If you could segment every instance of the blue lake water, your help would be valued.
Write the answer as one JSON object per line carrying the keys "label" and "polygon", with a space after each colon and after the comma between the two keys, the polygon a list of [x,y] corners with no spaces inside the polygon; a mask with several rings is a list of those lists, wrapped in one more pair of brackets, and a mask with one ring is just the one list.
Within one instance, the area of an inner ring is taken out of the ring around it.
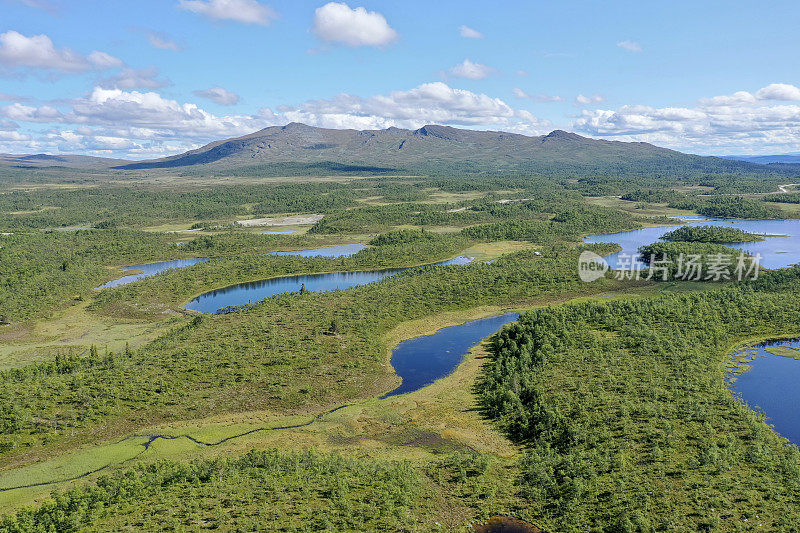
{"label": "blue lake water", "polygon": [[[328,273],[285,276],[260,281],[238,284],[205,293],[190,301],[185,308],[205,313],[214,313],[226,307],[245,304],[259,301],[280,294],[299,291],[304,283],[307,291],[322,292],[345,289],[378,281],[409,269],[407,268],[368,271],[338,272]],[[459,256],[453,259],[435,264],[436,265],[461,265],[469,263],[472,259],[464,256]]]}
{"label": "blue lake water", "polygon": [[[140,279],[152,276],[167,270],[186,267],[202,262],[208,261],[208,258],[190,258],[121,267],[123,271],[132,271],[141,270],[141,273],[127,275],[96,287],[98,289],[114,287],[131,283]],[[304,257],[349,257],[367,247],[360,243],[317,248],[313,249],[271,252],[266,255],[296,255]],[[183,242],[169,243],[176,246],[184,246],[184,241]],[[287,233],[284,231],[276,233]]]}
{"label": "blue lake water", "polygon": [[502,315],[471,321],[460,325],[443,328],[431,335],[418,337],[401,342],[392,352],[391,363],[396,372],[402,379],[402,385],[383,396],[385,398],[418,390],[453,372],[471,348],[475,346],[484,338],[496,332],[504,325],[518,319],[518,313],[507,313]]}
{"label": "blue lake water", "polygon": [[188,258],[144,264],[134,265],[123,267],[123,271],[135,271],[139,269],[142,273],[130,274],[114,280],[109,281],[97,287],[99,289],[118,286],[128,284],[140,279],[156,275],[167,270],[186,267],[203,262],[208,261],[208,258]]}
{"label": "blue lake water", "polygon": [[260,234],[273,235],[289,234],[296,233],[297,230],[278,230],[274,231],[267,231],[259,232]]}
{"label": "blue lake water", "polygon": [[[698,215],[682,218],[693,225],[733,227],[757,234],[773,235],[762,241],[743,243],[734,243],[726,245],[752,255],[761,254],[760,266],[770,269],[782,268],[800,262],[800,220],[738,220],[706,218]],[[588,243],[617,243],[622,247],[622,251],[605,257],[611,268],[621,268],[620,255],[625,254],[631,255],[636,254],[639,247],[656,242],[666,233],[681,227],[682,225],[640,229],[617,233],[586,236],[584,241]]]}
{"label": "blue lake water", "polygon": [[305,257],[349,257],[366,248],[365,244],[359,243],[348,244],[324,247],[312,249],[288,251],[270,252],[270,255],[295,255]]}
{"label": "blue lake water", "polygon": [[734,392],[739,393],[744,401],[753,408],[758,407],[768,416],[768,423],[774,425],[775,431],[795,444],[800,446],[800,386],[800,361],[789,357],[774,355],[765,350],[771,346],[778,346],[800,348],[800,341],[780,341],[762,344],[755,347],[757,356],[751,364],[751,369],[737,376],[731,387]]}

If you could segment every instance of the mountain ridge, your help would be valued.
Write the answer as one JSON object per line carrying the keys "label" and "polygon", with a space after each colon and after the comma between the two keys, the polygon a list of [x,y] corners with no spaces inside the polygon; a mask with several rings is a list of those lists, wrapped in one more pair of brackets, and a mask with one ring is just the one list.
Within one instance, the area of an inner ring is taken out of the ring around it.
{"label": "mountain ridge", "polygon": [[180,154],[151,160],[131,161],[83,156],[35,154],[31,155],[0,155],[0,164],[28,168],[53,166],[131,171],[136,170],[178,170],[214,174],[234,173],[243,174],[304,172],[310,174],[366,172],[430,174],[443,173],[531,173],[565,176],[615,175],[619,176],[724,174],[729,173],[770,175],[791,173],[789,166],[765,165],[754,162],[688,154],[646,143],[596,139],[557,129],[545,135],[533,136],[503,131],[466,129],[430,123],[414,130],[395,127],[369,130],[320,128],[294,122],[282,126],[269,126],[242,136],[218,140]]}
{"label": "mountain ridge", "polygon": [[114,168],[128,170],[197,167],[220,171],[236,168],[286,164],[328,164],[398,169],[413,171],[449,168],[476,171],[594,171],[628,173],[639,167],[653,169],[659,167],[672,172],[705,169],[710,172],[730,172],[750,168],[763,168],[748,163],[687,154],[641,142],[628,142],[593,139],[562,130],[555,130],[546,135],[532,136],[502,131],[465,129],[432,124],[413,130],[394,127],[377,130],[338,129],[320,128],[294,122],[283,126],[271,126],[243,136],[216,141],[185,153],[163,158],[120,165]]}

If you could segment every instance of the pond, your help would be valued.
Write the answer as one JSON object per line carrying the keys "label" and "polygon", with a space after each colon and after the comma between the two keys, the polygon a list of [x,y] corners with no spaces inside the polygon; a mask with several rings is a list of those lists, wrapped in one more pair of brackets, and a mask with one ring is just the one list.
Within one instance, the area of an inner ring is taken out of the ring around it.
{"label": "pond", "polygon": [[346,244],[311,249],[286,251],[270,252],[269,255],[295,255],[305,257],[349,257],[366,248],[365,244],[359,243]]}
{"label": "pond", "polygon": [[[751,233],[769,235],[763,241],[727,244],[727,246],[744,251],[752,255],[761,254],[761,266],[770,269],[782,268],[800,262],[800,220],[747,220],[713,219],[695,215],[681,219],[694,225],[734,227]],[[656,242],[666,233],[684,225],[647,228],[617,233],[597,235],[590,235],[584,238],[585,243],[617,243],[622,247],[622,251],[605,257],[611,268],[621,268],[620,255],[624,254],[635,255],[639,247]]]}
{"label": "pond", "polygon": [[729,377],[730,388],[736,393],[750,406],[762,410],[768,418],[767,422],[773,425],[776,432],[796,445],[800,445],[800,389],[800,340],[776,341],[760,344],[751,349],[738,352],[734,356],[745,356],[753,360],[745,363],[751,368]]}
{"label": "pond", "polygon": [[[121,267],[123,271],[143,271],[140,273],[127,275],[100,285],[96,289],[121,286],[143,278],[150,277],[167,270],[186,267],[209,260],[209,258],[189,258]],[[349,244],[311,249],[274,252],[270,252],[266,255],[296,255],[304,257],[349,257],[367,247],[360,243]],[[184,242],[169,243],[175,246],[184,246]]]}
{"label": "pond", "polygon": [[[205,313],[213,313],[230,306],[242,305],[262,300],[280,294],[299,291],[304,284],[307,291],[318,292],[325,292],[346,289],[375,282],[404,271],[409,268],[397,268],[369,271],[338,272],[285,276],[258,281],[238,284],[205,293],[197,297],[184,306],[185,308]],[[469,263],[473,259],[463,256],[459,256],[453,259],[433,264],[437,265],[461,265]]]}
{"label": "pond", "polygon": [[208,258],[187,258],[181,259],[126,266],[121,268],[124,271],[141,271],[140,273],[130,274],[124,276],[107,282],[95,288],[97,289],[121,286],[143,278],[150,277],[167,270],[186,267],[203,262],[208,261]]}
{"label": "pond", "polygon": [[518,313],[507,313],[502,315],[470,321],[460,325],[442,328],[433,334],[414,338],[399,343],[392,353],[391,363],[396,373],[402,380],[402,384],[382,397],[385,398],[415,391],[453,372],[472,347],[476,346],[482,339],[496,332],[504,325],[518,319]]}
{"label": "pond", "polygon": [[297,232],[297,230],[276,230],[272,231],[265,231],[259,232],[260,234],[271,235],[273,235],[292,234]]}

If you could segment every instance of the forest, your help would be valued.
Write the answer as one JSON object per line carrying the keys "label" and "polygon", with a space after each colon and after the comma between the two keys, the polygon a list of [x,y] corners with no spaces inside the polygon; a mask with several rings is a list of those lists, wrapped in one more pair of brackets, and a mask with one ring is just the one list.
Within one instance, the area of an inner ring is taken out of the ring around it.
{"label": "forest", "polygon": [[765,426],[763,415],[752,411],[726,390],[721,371],[731,347],[750,337],[766,337],[796,332],[800,317],[796,298],[800,280],[800,267],[777,276],[768,275],[755,282],[708,292],[615,303],[591,303],[532,311],[492,339],[492,360],[479,380],[480,400],[487,415],[497,420],[511,438],[525,445],[517,483],[528,504],[530,516],[555,531],[642,531],[678,529],[696,531],[738,530],[736,525],[757,519],[765,530],[790,531],[800,520],[797,496],[800,485],[800,453]]}
{"label": "forest", "polygon": [[[786,175],[574,175],[570,173],[473,172],[408,175],[352,167],[323,179],[300,167],[294,179],[280,178],[278,171],[232,176],[225,185],[184,168],[169,179],[131,172],[108,184],[100,171],[56,185],[69,171],[47,171],[36,181],[16,172],[0,198],[0,505],[0,531],[206,530],[464,531],[494,515],[521,518],[547,531],[739,531],[756,518],[770,530],[789,530],[800,514],[800,460],[797,452],[725,386],[731,351],[754,340],[797,335],[800,269],[759,270],[758,280],[741,282],[721,276],[686,277],[678,258],[692,256],[703,272],[737,251],[724,245],[764,238],[740,230],[690,223],[639,249],[654,274],[667,261],[667,275],[627,279],[610,273],[589,284],[578,278],[578,257],[586,250],[604,257],[621,249],[617,244],[584,244],[584,236],[676,225],[676,216],[792,219],[799,213],[776,192]],[[512,310],[522,317],[474,347],[454,372],[412,393],[380,399],[400,382],[389,357],[400,342]],[[371,271],[407,269],[376,282],[326,293],[300,289],[206,315],[183,307],[197,295],[233,285],[297,275]],[[181,258],[209,259],[114,287],[95,288],[122,275],[121,267]],[[336,257],[271,254],[355,243],[366,247],[351,256]],[[474,259],[466,265],[433,265],[461,255]]]}

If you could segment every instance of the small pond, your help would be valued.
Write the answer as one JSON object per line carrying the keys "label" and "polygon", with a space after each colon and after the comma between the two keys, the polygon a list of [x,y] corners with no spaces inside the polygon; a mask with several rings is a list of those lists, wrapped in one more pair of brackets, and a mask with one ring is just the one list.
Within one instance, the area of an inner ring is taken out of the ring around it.
{"label": "small pond", "polygon": [[[186,267],[209,260],[206,258],[188,258],[182,259],[121,267],[123,271],[143,271],[140,273],[127,275],[100,285],[96,289],[121,286],[168,270]],[[296,255],[304,257],[349,257],[367,247],[360,243],[349,244],[311,249],[274,252],[270,252],[266,255]],[[184,246],[185,242],[169,243],[175,246]],[[293,233],[293,231],[265,232],[268,233]]]}
{"label": "small pond", "polygon": [[752,358],[752,362],[745,362],[750,368],[744,367],[742,372],[729,377],[730,388],[736,393],[750,406],[762,410],[768,418],[767,422],[774,425],[775,431],[795,444],[800,446],[800,386],[800,340],[766,342],[747,350],[741,351],[733,355]]}
{"label": "small pond", "polygon": [[385,398],[415,391],[435,381],[452,373],[472,347],[476,346],[482,339],[496,332],[504,325],[518,319],[518,313],[507,313],[502,315],[470,321],[460,325],[445,327],[430,335],[413,338],[399,343],[392,353],[391,363],[396,372],[402,379],[402,385],[383,396]]}
{"label": "small pond", "polygon": [[286,251],[270,252],[269,255],[294,255],[304,257],[349,257],[366,248],[365,244],[359,243],[346,244],[311,249]]}
{"label": "small pond", "polygon": [[130,274],[124,276],[107,282],[95,288],[98,289],[121,286],[138,280],[143,278],[150,277],[167,270],[188,267],[203,262],[208,261],[208,258],[188,258],[143,264],[133,265],[122,267],[123,271],[141,271],[140,273]]}

